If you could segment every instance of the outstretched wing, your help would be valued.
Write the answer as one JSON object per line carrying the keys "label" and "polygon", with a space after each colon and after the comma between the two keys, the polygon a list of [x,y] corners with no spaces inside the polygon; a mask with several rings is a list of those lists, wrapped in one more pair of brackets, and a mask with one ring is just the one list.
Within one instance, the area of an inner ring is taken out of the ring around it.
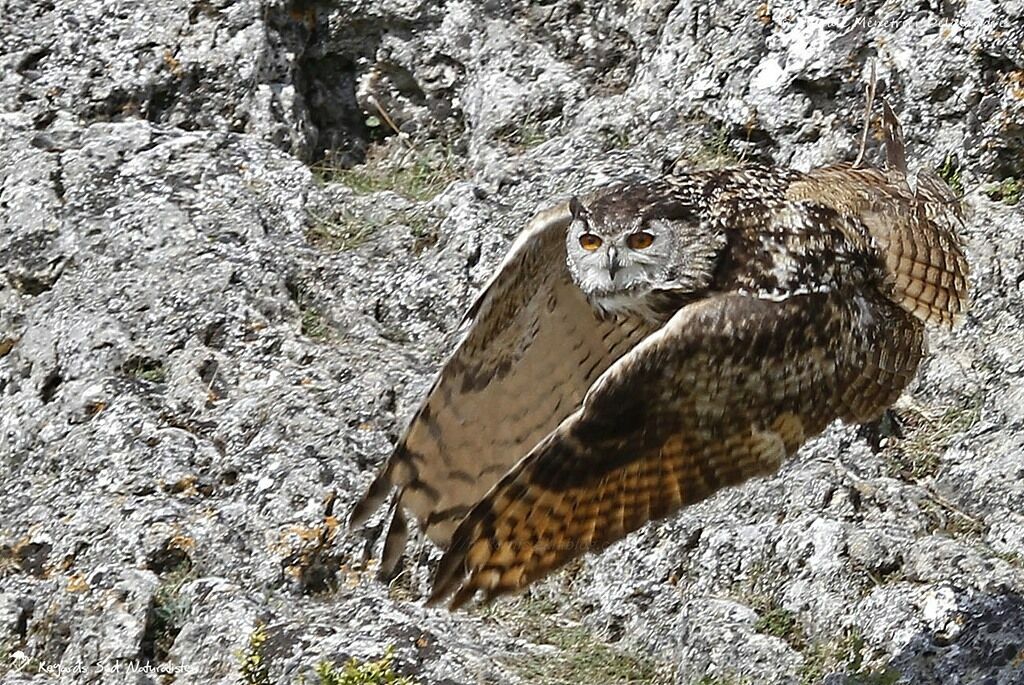
{"label": "outstretched wing", "polygon": [[397,502],[381,565],[382,574],[389,575],[406,544],[404,509],[412,512],[433,542],[445,547],[455,526],[488,489],[564,418],[576,410],[593,381],[610,365],[656,328],[642,319],[600,317],[572,281],[566,264],[565,233],[572,216],[565,205],[539,215],[520,237],[468,315],[471,320],[465,336],[443,368],[394,451],[351,515],[351,525],[361,524],[397,487]]}
{"label": "outstretched wing", "polygon": [[481,590],[487,599],[519,589],[586,551],[601,549],[648,522],[754,476],[773,473],[784,458],[837,417],[856,419],[880,412],[910,380],[921,353],[921,324],[881,296],[876,301],[816,292],[775,302],[731,293],[715,296],[683,308],[661,329],[620,360],[599,379],[579,409],[546,438],[487,494],[458,527],[436,573],[431,603],[455,594],[450,607],[457,608]]}

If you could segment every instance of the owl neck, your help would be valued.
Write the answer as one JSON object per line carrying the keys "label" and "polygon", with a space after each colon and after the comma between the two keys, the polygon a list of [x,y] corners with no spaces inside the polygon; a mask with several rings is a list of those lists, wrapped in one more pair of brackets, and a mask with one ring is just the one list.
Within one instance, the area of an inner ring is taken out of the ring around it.
{"label": "owl neck", "polygon": [[611,292],[595,292],[587,295],[589,302],[601,318],[614,317],[639,318],[651,324],[660,325],[669,319],[674,313],[687,304],[699,298],[704,294],[689,289],[677,288],[660,288],[656,289],[634,289]]}

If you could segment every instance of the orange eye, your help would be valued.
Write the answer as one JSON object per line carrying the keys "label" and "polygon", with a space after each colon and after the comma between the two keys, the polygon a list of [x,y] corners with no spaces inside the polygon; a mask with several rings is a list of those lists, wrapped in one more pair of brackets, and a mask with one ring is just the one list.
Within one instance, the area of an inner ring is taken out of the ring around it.
{"label": "orange eye", "polygon": [[599,248],[603,242],[601,238],[594,234],[590,233],[585,233],[579,236],[579,242],[582,248],[588,251],[593,251]]}
{"label": "orange eye", "polygon": [[626,242],[628,247],[635,250],[640,250],[648,248],[653,243],[655,238],[652,234],[645,232],[639,232],[629,235]]}

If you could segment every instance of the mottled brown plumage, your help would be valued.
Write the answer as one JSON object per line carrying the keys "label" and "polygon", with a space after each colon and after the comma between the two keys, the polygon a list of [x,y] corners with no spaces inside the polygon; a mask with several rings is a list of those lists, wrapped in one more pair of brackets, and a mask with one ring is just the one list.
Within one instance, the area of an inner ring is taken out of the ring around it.
{"label": "mottled brown plumage", "polygon": [[[921,357],[925,322],[951,324],[967,305],[967,267],[956,233],[961,221],[957,204],[935,178],[921,176],[912,190],[902,169],[884,171],[839,165],[803,173],[755,166],[622,181],[539,216],[521,237],[469,314],[468,329],[388,462],[352,515],[355,524],[364,520],[396,488],[398,504],[383,556],[385,570],[392,569],[405,544],[404,509],[411,511],[434,542],[447,549],[434,580],[433,602],[451,596],[454,608],[481,592],[487,598],[519,589],[584,552],[600,549],[647,523],[751,477],[773,473],[784,459],[837,418],[859,423],[876,419],[912,379]],[[612,278],[595,274],[589,255],[572,253],[578,235],[618,242],[615,226],[626,236],[650,230],[675,262],[661,265],[638,254],[635,267],[620,267],[616,251],[608,255]],[[657,279],[617,285],[615,270],[629,268]]]}
{"label": "mottled brown plumage", "polygon": [[577,408],[595,379],[620,357],[658,328],[656,324],[637,317],[600,318],[572,281],[565,266],[564,238],[570,215],[565,205],[536,216],[467,315],[470,325],[452,357],[447,362],[390,459],[352,514],[353,525],[359,525],[396,488],[398,501],[382,560],[382,574],[389,575],[405,545],[404,507],[412,511],[429,537],[439,546],[446,547],[453,530],[471,508],[527,451]]}

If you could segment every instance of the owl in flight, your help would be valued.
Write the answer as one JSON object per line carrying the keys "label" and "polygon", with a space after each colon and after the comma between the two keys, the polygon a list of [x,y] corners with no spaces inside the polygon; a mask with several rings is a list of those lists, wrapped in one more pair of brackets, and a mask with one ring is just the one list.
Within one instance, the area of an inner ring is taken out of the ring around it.
{"label": "owl in flight", "polygon": [[958,201],[940,179],[924,172],[909,184],[901,146],[895,146],[885,170],[842,164],[801,172],[754,165],[623,180],[539,214],[520,236],[467,315],[466,330],[386,464],[352,512],[351,525],[360,525],[396,490],[380,568],[391,574],[407,542],[406,512],[412,512],[426,536],[446,551],[435,574],[432,598],[458,608],[480,591],[485,599],[518,590],[585,552],[600,550],[644,525],[750,478],[775,473],[783,460],[836,419],[857,423],[875,421],[910,382],[922,357],[925,323],[951,325],[967,304],[967,266],[956,231],[963,224]]}

